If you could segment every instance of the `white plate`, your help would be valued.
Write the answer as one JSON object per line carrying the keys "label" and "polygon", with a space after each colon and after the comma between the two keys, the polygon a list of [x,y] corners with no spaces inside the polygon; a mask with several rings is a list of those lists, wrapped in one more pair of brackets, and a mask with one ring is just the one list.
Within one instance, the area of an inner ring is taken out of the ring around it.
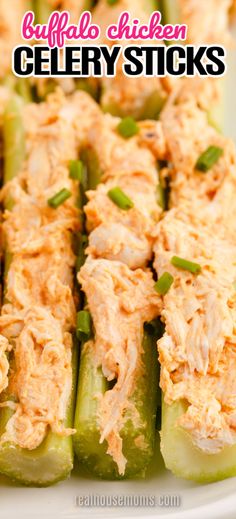
{"label": "white plate", "polygon": [[[138,480],[115,482],[107,482],[95,480],[82,473],[75,474],[67,481],[50,488],[42,489],[17,487],[4,478],[0,478],[0,519],[37,519],[41,518],[50,519],[90,519],[94,517],[103,519],[106,515],[112,519],[130,519],[134,517],[146,519],[156,517],[160,519],[236,519],[236,478],[230,479],[217,483],[203,486],[177,479],[165,470],[160,455],[156,457],[146,480]],[[119,507],[107,508],[94,508],[80,507],[76,505],[76,497],[89,495],[104,496],[138,496],[156,496],[157,506],[166,495],[178,496],[181,502],[179,507],[168,507],[158,506],[147,508],[135,507],[123,508]],[[235,93],[236,77],[236,69],[235,50],[231,51],[228,57],[228,68],[226,90],[226,107],[225,134],[234,138],[236,143],[236,97]]]}
{"label": "white plate", "polygon": [[[53,487],[42,489],[17,487],[11,484],[4,478],[0,481],[1,485],[0,496],[0,518],[5,519],[36,519],[42,518],[49,519],[93,519],[91,518],[102,519],[107,515],[110,519],[130,519],[134,517],[149,519],[156,517],[160,519],[235,519],[236,501],[235,487],[236,483],[236,478],[213,484],[203,486],[177,479],[164,469],[162,460],[159,456],[154,462],[155,470],[144,480],[109,482],[95,480],[83,474],[73,475],[71,479]],[[96,508],[80,507],[76,505],[76,496],[93,496],[91,495],[102,496],[156,496],[157,506],[148,508],[120,508],[116,507],[110,508]],[[165,495],[180,497],[180,507],[163,507],[158,505]]]}

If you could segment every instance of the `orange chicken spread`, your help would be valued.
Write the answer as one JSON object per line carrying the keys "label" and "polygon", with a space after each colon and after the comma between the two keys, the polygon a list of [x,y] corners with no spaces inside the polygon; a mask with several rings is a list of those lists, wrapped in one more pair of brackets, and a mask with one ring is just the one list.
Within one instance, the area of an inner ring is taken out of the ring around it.
{"label": "orange chicken spread", "polygon": [[[104,108],[112,113],[116,113],[118,110],[119,115],[131,115],[138,118],[142,118],[144,111],[152,108],[152,104],[156,104],[160,109],[167,97],[171,82],[166,78],[139,77],[137,82],[135,79],[124,76],[122,69],[123,60],[119,59],[115,78],[102,78],[101,82],[103,90],[102,97],[102,104]],[[106,37],[106,30],[107,26],[113,23],[117,23],[120,15],[123,11],[128,11],[131,18],[137,18],[143,23],[148,23],[151,13],[150,2],[142,1],[137,3],[132,0],[121,0],[112,6],[108,6],[106,0],[99,0],[93,11],[93,22],[98,24],[101,28],[101,35],[99,43],[108,45],[115,44],[125,45],[127,41],[123,40],[110,42]],[[136,40],[130,42],[138,45],[143,42]],[[147,41],[144,43],[152,43]]]}
{"label": "orange chicken spread", "polygon": [[[75,264],[75,257],[72,246],[72,234],[80,228],[79,210],[76,208],[78,184],[69,178],[69,160],[77,157],[79,146],[85,136],[85,129],[82,122],[78,132],[77,127],[82,109],[87,110],[86,125],[93,122],[89,115],[93,102],[85,93],[78,93],[67,100],[59,90],[49,98],[48,102],[37,105],[27,105],[24,110],[24,121],[26,144],[26,158],[23,169],[18,176],[6,184],[2,193],[4,200],[11,201],[12,211],[5,210],[3,232],[7,250],[11,258],[6,278],[6,301],[2,308],[0,320],[1,340],[1,386],[6,387],[7,361],[2,361],[2,354],[8,347],[7,338],[14,352],[14,366],[9,375],[9,386],[15,401],[15,411],[7,424],[6,430],[0,441],[11,441],[25,448],[33,449],[41,443],[49,428],[53,431],[63,435],[71,434],[73,430],[64,428],[64,424],[72,385],[72,332],[75,326],[75,315],[76,311],[73,290],[73,268]],[[70,198],[56,209],[49,207],[47,200],[63,188],[68,188],[71,193]]]}
{"label": "orange chicken spread", "polygon": [[[128,78],[123,75],[122,58],[118,60],[116,78],[90,79],[92,87],[101,86],[101,103],[103,111],[122,116],[130,115],[139,120],[137,134],[125,140],[117,129],[121,119],[103,113],[90,96],[76,89],[79,84],[74,78],[29,80],[41,100],[58,82],[68,97],[58,88],[43,102],[25,105],[23,110],[26,150],[24,164],[19,174],[5,184],[1,192],[1,200],[5,208],[1,223],[6,263],[4,303],[0,315],[0,407],[8,406],[12,410],[0,443],[10,442],[32,451],[42,443],[49,431],[62,436],[72,435],[76,431],[65,424],[72,391],[72,355],[78,297],[74,282],[76,259],[73,240],[76,233],[84,231],[78,200],[78,182],[69,177],[69,161],[79,157],[84,148],[101,174],[100,183],[96,188],[87,190],[84,210],[88,237],[85,261],[77,276],[85,297],[85,307],[91,314],[94,336],[82,346],[93,350],[94,368],[100,368],[105,379],[111,383],[106,391],[95,395],[98,404],[96,417],[101,443],[106,442],[107,452],[117,464],[119,475],[125,475],[127,461],[123,447],[122,432],[128,412],[135,425],[140,426],[141,417],[132,398],[144,368],[142,343],[144,324],[160,316],[165,326],[164,336],[157,343],[161,368],[160,383],[167,406],[180,399],[187,403],[186,410],[176,424],[189,433],[195,445],[207,454],[217,453],[236,442],[236,163],[235,149],[231,141],[222,136],[209,122],[210,109],[221,102],[221,82],[212,79]],[[229,17],[236,4],[231,0],[177,0],[176,6],[182,22],[188,24],[188,44],[230,44]],[[21,42],[20,25],[24,13],[29,7],[27,0],[0,0],[1,80],[9,74],[12,48]],[[154,5],[151,0],[120,0],[111,5],[105,0],[99,0],[93,8],[93,21],[101,26],[100,44],[111,45],[104,32],[108,25],[117,22],[122,11],[128,11],[131,17],[147,23]],[[48,10],[69,10],[72,23],[77,23],[82,10],[92,7],[87,0],[46,0]],[[216,146],[223,151],[218,160],[204,173],[196,169],[197,160],[209,146]],[[173,283],[164,296],[158,295],[150,265],[152,261],[159,279],[166,271],[173,276]],[[158,202],[159,175],[161,180],[168,178],[170,190],[168,211],[164,213]],[[126,211],[110,197],[110,191],[118,187],[133,203]],[[173,255],[199,265],[199,274],[173,266]],[[63,189],[69,190],[69,197],[55,209],[47,202]],[[4,86],[0,86],[0,128],[10,91]],[[146,439],[140,434],[135,440],[137,447],[143,448]],[[157,161],[165,161],[165,166],[158,172]],[[159,120],[151,120],[161,111]],[[127,44],[124,40],[113,43]]]}
{"label": "orange chicken spread", "polygon": [[[84,209],[89,233],[89,244],[86,250],[88,257],[79,273],[78,278],[86,295],[87,304],[93,319],[95,334],[93,342],[95,364],[102,367],[103,375],[110,381],[115,380],[114,386],[103,395],[99,395],[98,420],[101,435],[100,442],[107,440],[108,452],[116,463],[121,476],[125,472],[126,460],[122,448],[122,439],[120,433],[124,424],[124,414],[127,409],[131,410],[133,420],[139,420],[138,412],[131,403],[130,397],[135,389],[135,382],[142,367],[142,350],[143,324],[158,315],[161,301],[154,289],[154,280],[151,272],[145,268],[152,256],[153,236],[155,225],[161,215],[161,209],[157,203],[156,193],[158,178],[154,156],[141,135],[126,140],[117,133],[117,126],[120,120],[104,114],[90,130],[88,137],[90,151],[98,159],[103,181],[96,189],[87,192],[88,202]],[[132,199],[133,207],[126,211],[117,206],[108,196],[108,190],[118,186]]]}
{"label": "orange chicken spread", "polygon": [[[89,201],[85,208],[87,220],[87,228],[90,233],[87,252],[95,258],[101,257],[112,260],[116,259],[125,263],[133,269],[145,266],[152,257],[152,245],[153,241],[152,234],[155,222],[159,220],[161,209],[158,205],[156,192],[158,181],[157,171],[154,156],[145,146],[141,147],[139,143],[139,137],[134,137],[125,141],[118,133],[116,128],[119,120],[108,115],[104,115],[89,134],[89,140],[92,151],[99,158],[104,182],[99,185],[96,190],[86,192]],[[121,210],[108,196],[109,190],[118,186],[130,197],[135,206],[128,211]]]}
{"label": "orange chicken spread", "polygon": [[198,44],[207,43],[228,44],[231,39],[229,33],[229,19],[230,9],[233,3],[233,0],[177,0],[179,5],[181,21],[188,25],[188,43]]}
{"label": "orange chicken spread", "polygon": [[129,407],[134,419],[138,419],[129,399],[133,392],[136,380],[142,367],[142,342],[144,322],[152,320],[157,314],[160,300],[154,289],[154,283],[151,271],[142,269],[130,270],[127,265],[117,261],[111,261],[104,259],[93,259],[89,256],[78,276],[79,280],[86,295],[88,306],[92,315],[95,331],[95,336],[93,340],[94,356],[95,365],[101,366],[104,375],[108,381],[115,381],[114,386],[103,395],[97,395],[99,402],[98,420],[101,433],[101,443],[106,439],[108,444],[108,452],[117,464],[120,475],[125,473],[126,459],[122,451],[122,441],[120,432],[124,424],[123,414]]}
{"label": "orange chicken spread", "polygon": [[[236,244],[214,234],[203,225],[182,221],[180,209],[172,209],[158,225],[156,230],[157,234],[154,266],[159,275],[166,271],[171,272],[175,280],[170,290],[164,297],[162,315],[165,325],[165,333],[158,343],[161,366],[161,385],[167,404],[183,398],[188,404],[187,412],[179,419],[179,424],[191,433],[194,443],[204,451],[210,453],[217,453],[225,446],[236,442],[236,402],[235,398],[236,340],[235,322],[236,318],[236,293],[235,289],[236,269]],[[196,276],[189,272],[178,269],[171,265],[173,254],[197,262],[201,267],[201,273]]]}
{"label": "orange chicken spread", "polygon": [[[174,282],[169,291],[163,298],[163,308],[161,314],[166,327],[163,338],[158,341],[158,347],[161,365],[161,385],[167,405],[182,398],[188,405],[187,410],[180,418],[178,424],[190,433],[195,444],[206,453],[218,453],[224,446],[234,444],[236,440],[235,415],[236,408],[234,375],[236,366],[236,336],[235,332],[236,302],[235,281],[236,277],[235,206],[236,182],[235,150],[231,141],[225,138],[209,125],[206,113],[200,109],[195,97],[185,99],[180,96],[169,100],[161,116],[162,128],[166,143],[167,172],[171,185],[170,209],[156,227],[156,240],[154,246],[155,259],[154,266],[159,276],[168,271],[174,276]],[[221,157],[204,173],[196,168],[197,159],[211,145],[219,147],[222,151]],[[175,256],[197,263],[201,268],[200,274],[195,275],[188,271],[173,266],[171,260]]]}
{"label": "orange chicken spread", "polygon": [[[219,234],[234,237],[236,232],[235,221],[236,210],[234,204],[236,188],[236,163],[235,148],[233,142],[219,134],[208,122],[206,113],[199,108],[194,98],[179,103],[171,102],[165,108],[161,116],[167,149],[167,158],[173,166],[168,172],[171,179],[171,188],[170,207],[181,207],[183,216],[192,221],[200,221],[204,225],[210,226]],[[208,147],[213,145],[222,149],[223,153],[220,158],[206,174],[197,171],[196,164],[199,157]]]}

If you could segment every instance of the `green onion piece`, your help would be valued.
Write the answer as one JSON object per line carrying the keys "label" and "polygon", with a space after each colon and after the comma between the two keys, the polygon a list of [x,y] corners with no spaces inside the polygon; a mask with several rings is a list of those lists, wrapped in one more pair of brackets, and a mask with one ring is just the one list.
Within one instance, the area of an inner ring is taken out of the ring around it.
{"label": "green onion piece", "polygon": [[181,269],[186,270],[194,274],[198,274],[201,270],[201,266],[198,264],[179,257],[177,256],[173,256],[171,260],[171,264],[176,267]]}
{"label": "green onion piece", "polygon": [[83,167],[84,169],[83,162],[80,160],[71,160],[69,163],[69,176],[71,179],[78,180],[81,182],[83,178]]}
{"label": "green onion piece", "polygon": [[129,138],[135,135],[139,132],[139,128],[136,122],[133,118],[128,116],[121,120],[122,121],[118,124],[117,129],[120,135],[125,138]]}
{"label": "green onion piece", "polygon": [[134,207],[134,204],[130,198],[118,187],[115,187],[110,190],[109,190],[107,194],[110,199],[120,208],[124,210],[128,210]]}
{"label": "green onion piece", "polygon": [[68,189],[64,188],[62,190],[57,193],[52,197],[49,199],[48,200],[48,205],[53,208],[55,209],[59,207],[62,204],[69,198],[70,198],[72,194],[71,193]]}
{"label": "green onion piece", "polygon": [[90,312],[86,310],[82,310],[77,313],[76,328],[76,335],[79,340],[84,341],[88,341],[92,334],[92,320]]}
{"label": "green onion piece", "polygon": [[165,295],[169,290],[174,281],[174,279],[172,275],[170,273],[166,272],[165,272],[158,280],[155,284],[154,288],[159,295]]}
{"label": "green onion piece", "polygon": [[201,154],[197,161],[195,168],[198,170],[202,172],[206,172],[213,167],[213,166],[219,159],[222,155],[223,153],[223,149],[219,147],[215,146],[209,146],[206,150],[206,151]]}

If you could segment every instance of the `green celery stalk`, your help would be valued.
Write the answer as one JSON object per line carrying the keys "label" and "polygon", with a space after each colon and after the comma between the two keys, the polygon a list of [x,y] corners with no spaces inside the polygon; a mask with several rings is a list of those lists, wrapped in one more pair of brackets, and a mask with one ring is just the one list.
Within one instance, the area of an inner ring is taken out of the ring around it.
{"label": "green celery stalk", "polygon": [[174,25],[180,23],[180,15],[178,3],[178,0],[161,0],[160,7],[162,14],[162,23],[165,24],[172,24]]}
{"label": "green celery stalk", "polygon": [[[215,128],[218,132],[222,132],[224,118],[225,98],[225,78],[218,78],[219,94],[219,101],[216,103],[211,105],[207,113],[208,119],[209,124]],[[180,14],[180,8],[178,4],[178,0],[161,0],[161,10],[163,18],[162,23],[167,24],[174,24],[172,25],[183,23],[186,21],[181,20]],[[175,39],[172,41],[167,43],[172,44],[176,43]]]}
{"label": "green celery stalk", "polygon": [[32,0],[33,2],[33,10],[35,14],[35,23],[39,24],[43,24],[47,23],[47,22],[52,10],[50,4],[48,0]]}
{"label": "green celery stalk", "polygon": [[87,147],[82,150],[81,149],[80,155],[81,159],[83,162],[86,168],[87,172],[87,189],[95,190],[97,186],[101,181],[102,176],[102,172],[100,164],[99,158],[96,153],[92,148]]}
{"label": "green celery stalk", "polygon": [[[123,441],[123,452],[127,460],[125,475],[120,477],[116,465],[111,456],[106,453],[107,449],[107,442],[99,443],[100,433],[97,421],[97,406],[96,393],[104,394],[109,388],[109,384],[99,368],[94,367],[93,347],[91,342],[85,343],[82,347],[80,366],[74,427],[77,431],[73,438],[74,448],[79,461],[95,476],[105,479],[121,479],[130,477],[144,472],[153,456],[155,440],[155,428],[158,391],[158,368],[156,342],[156,337],[144,330],[143,345],[143,357],[144,369],[136,383],[136,388],[131,398],[140,417],[140,426],[136,427],[126,411],[125,416],[125,422],[121,434]],[[135,440],[141,435],[145,438],[143,447],[136,445]]]}
{"label": "green celery stalk", "polygon": [[[182,401],[177,401],[171,405],[167,405],[163,398],[162,407],[161,450],[166,467],[170,470],[177,476],[203,483],[212,482],[236,475],[236,447],[226,447],[220,454],[206,454],[196,447],[193,443],[189,434],[180,427],[176,426],[176,422],[186,409],[186,404]],[[219,84],[220,90],[220,102],[210,108],[208,112],[208,122],[219,131],[223,124],[224,102],[224,80],[221,79]],[[180,23],[180,15],[177,3],[172,0],[162,0],[162,11],[164,22],[173,24]]]}
{"label": "green celery stalk", "polygon": [[[123,110],[121,106],[113,102],[111,103],[105,103],[103,95],[102,95],[101,100],[101,107],[104,113],[109,113],[113,116],[115,116],[123,118],[130,115],[136,120],[154,119],[155,121],[158,117],[166,101],[166,96],[164,91],[160,92],[158,90],[154,90],[148,97],[138,111],[130,113],[125,110]],[[103,94],[106,92],[103,88]]]}
{"label": "green celery stalk", "polygon": [[[128,113],[124,109],[120,103],[114,102],[106,102],[106,95],[107,89],[105,89],[104,84],[102,84],[101,105],[104,112],[107,112],[114,116],[122,117],[131,116],[137,120],[153,119],[157,119],[166,101],[166,94],[164,90],[154,90],[144,101],[138,110],[133,111]],[[136,5],[140,5],[140,11],[143,10],[146,19],[146,14],[151,15],[153,11],[157,11],[160,7],[160,2],[157,0],[136,0]],[[107,9],[111,9],[114,7],[108,5]],[[139,81],[138,77],[135,81]],[[147,77],[147,83],[149,80]],[[110,88],[112,89],[112,84]],[[124,79],[125,82],[125,76]]]}
{"label": "green celery stalk", "polygon": [[24,104],[22,99],[19,96],[15,95],[10,100],[6,108],[4,116],[3,129],[4,151],[4,183],[14,178],[20,171],[24,160],[25,152],[25,145],[24,130],[22,120],[21,112]]}
{"label": "green celery stalk", "polygon": [[231,477],[236,476],[236,446],[225,447],[219,454],[206,454],[194,445],[189,434],[181,428],[176,425],[176,421],[186,410],[186,404],[182,401],[178,401],[168,406],[163,400],[162,408],[161,450],[166,467],[170,470],[177,476],[187,479],[196,481],[200,483],[209,483]]}
{"label": "green celery stalk", "polygon": [[[39,447],[33,450],[23,449],[11,442],[5,443],[0,445],[0,472],[10,478],[26,485],[41,486],[46,486],[52,484],[65,478],[69,475],[73,466],[73,458],[72,437],[62,437],[50,431]],[[24,157],[24,132],[23,123],[21,115],[22,106],[22,101],[19,97],[15,96],[10,101],[7,107],[4,120],[4,150],[5,154],[4,171],[4,182],[10,180],[20,172]],[[74,346],[72,357],[72,364],[73,376],[72,391],[68,408],[67,416],[65,422],[65,427],[71,427],[73,423],[73,418],[76,378],[77,356],[77,348]],[[7,408],[0,409],[0,439],[4,431],[6,425],[13,412]],[[2,401],[15,399],[7,389],[1,396]],[[5,265],[5,276],[10,262],[10,255],[6,249],[5,254],[7,261],[7,265]],[[10,353],[10,369],[14,370],[14,358]],[[12,201],[7,201],[7,206],[12,208]]]}
{"label": "green celery stalk", "polygon": [[27,78],[19,78],[19,80],[17,81],[15,89],[18,94],[23,98],[25,102],[32,102],[32,94],[30,84]]}
{"label": "green celery stalk", "polygon": [[[47,435],[44,440],[36,449],[32,450],[24,449],[10,442],[0,445],[0,472],[15,481],[27,486],[42,487],[49,486],[68,477],[73,467],[73,450],[71,437],[63,437],[51,431]],[[73,423],[77,366],[78,362],[77,345],[75,344],[72,357],[73,377],[72,392],[65,422],[65,427],[71,427]],[[0,413],[0,437],[4,433],[6,425],[12,415],[12,411],[7,408],[3,408]],[[13,400],[13,396],[6,391],[2,395],[1,400]],[[13,362],[11,362],[9,367],[13,368]]]}
{"label": "green celery stalk", "polygon": [[[33,5],[32,9],[35,14],[35,23],[42,24],[46,24],[52,12],[52,7],[49,0],[32,0]],[[75,89],[83,90],[89,93],[92,97],[97,98],[97,89],[93,82],[83,79],[75,79]],[[39,95],[37,91],[37,82],[36,85],[36,97],[41,101],[45,99],[48,95],[54,91],[57,84],[54,78],[48,78],[45,82],[44,88]],[[78,20],[83,11],[91,10],[93,4],[93,0],[83,0],[82,2],[78,0]]]}
{"label": "green celery stalk", "polygon": [[[163,328],[160,322],[153,322],[145,325],[143,344],[143,359],[144,369],[137,382],[136,388],[132,396],[132,400],[140,416],[141,425],[137,429],[126,413],[124,429],[120,432],[123,439],[123,452],[127,459],[126,471],[124,476],[120,476],[116,465],[111,456],[107,454],[107,443],[99,444],[100,432],[97,420],[97,408],[96,394],[100,393],[104,394],[110,386],[100,369],[94,366],[94,357],[91,343],[82,344],[79,372],[75,418],[74,426],[77,431],[73,438],[74,449],[79,461],[83,465],[93,474],[104,479],[120,479],[130,477],[145,471],[153,455],[155,435],[156,409],[160,402],[160,392],[158,387],[159,371],[156,342],[163,332]],[[88,189],[95,189],[102,177],[102,172],[98,155],[92,148],[85,148],[79,156],[87,167],[87,183]],[[144,438],[145,447],[141,448],[136,445],[135,441],[141,434]]]}

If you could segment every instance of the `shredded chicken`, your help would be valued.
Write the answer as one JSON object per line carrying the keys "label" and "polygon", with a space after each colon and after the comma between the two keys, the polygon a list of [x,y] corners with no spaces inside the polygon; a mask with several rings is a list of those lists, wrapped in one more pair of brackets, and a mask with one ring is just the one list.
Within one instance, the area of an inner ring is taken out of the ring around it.
{"label": "shredded chicken", "polygon": [[[174,276],[174,283],[163,299],[163,309],[161,313],[166,329],[164,336],[158,343],[161,366],[161,385],[167,404],[182,399],[187,403],[187,410],[179,419],[178,424],[190,433],[195,444],[206,453],[217,453],[224,447],[235,443],[235,422],[234,379],[230,375],[235,369],[236,352],[235,345],[236,292],[234,283],[236,278],[235,245],[236,230],[235,223],[236,165],[234,144],[221,135],[209,124],[204,108],[195,95],[195,84],[192,92],[176,91],[169,99],[161,116],[161,121],[166,149],[165,159],[168,163],[164,173],[170,177],[170,209],[155,229],[156,240],[154,247],[155,258],[154,265],[159,277],[167,270]],[[196,165],[198,158],[211,145],[222,148],[222,155],[206,173],[197,170]],[[171,263],[171,259],[174,255],[200,264],[201,272],[197,275],[174,267]]]}
{"label": "shredded chicken", "polygon": [[[85,208],[85,212],[87,219],[87,229],[91,233],[89,237],[89,245],[87,252],[95,258],[101,257],[112,260],[116,259],[125,263],[131,268],[138,268],[146,265],[152,256],[152,232],[155,222],[160,219],[161,209],[157,203],[156,191],[158,182],[158,178],[154,156],[144,145],[144,139],[142,149],[139,145],[139,136],[126,140],[119,136],[117,129],[119,119],[106,115],[97,120],[89,135],[89,143],[91,150],[99,159],[104,181],[95,190],[86,192],[89,201]],[[108,196],[108,191],[118,185],[132,201],[135,206],[128,211],[121,210]]]}
{"label": "shredded chicken", "polygon": [[93,343],[95,365],[101,366],[104,375],[108,381],[116,380],[114,386],[103,395],[98,395],[99,401],[98,421],[101,433],[100,443],[107,439],[108,445],[108,452],[117,464],[120,475],[125,473],[126,459],[122,451],[122,441],[120,433],[124,423],[123,418],[125,410],[129,408],[133,414],[134,420],[136,415],[130,400],[135,386],[135,381],[142,368],[142,348],[143,326],[144,322],[151,320],[157,315],[157,311],[160,300],[154,289],[154,283],[151,271],[138,269],[131,271],[125,264],[115,261],[110,261],[103,259],[95,260],[89,257],[80,271],[78,278],[86,295],[88,306],[92,315],[95,329],[95,336]]}
{"label": "shredded chicken", "polygon": [[124,139],[119,133],[117,129],[120,119],[107,114],[101,116],[96,120],[96,124],[91,129],[89,133],[89,140],[88,144],[92,151],[99,159],[100,167],[103,175],[102,181],[106,180],[110,177],[117,177],[127,173],[146,176],[152,182],[156,182],[157,177],[155,159],[152,154],[144,147],[140,148],[139,134],[129,139]]}
{"label": "shredded chicken", "polygon": [[[55,78],[41,77],[30,77],[30,82],[34,87],[40,99],[44,99],[50,93],[55,90],[55,87],[58,86],[63,90],[66,95],[69,95],[76,91],[77,86],[79,82],[73,77],[59,77]],[[49,15],[52,11],[68,11],[70,16],[70,20],[69,23],[77,25],[80,17],[83,11],[90,8],[90,0],[44,0],[44,3],[47,4],[48,12]],[[69,44],[73,44],[77,45],[78,41],[69,40]],[[63,55],[61,52],[60,57],[62,67],[63,65]],[[47,18],[40,20],[40,23],[47,23]]]}
{"label": "shredded chicken", "polygon": [[[200,222],[219,234],[235,238],[236,229],[235,225],[236,219],[236,209],[234,204],[236,187],[236,161],[235,148],[232,141],[224,137],[208,124],[207,114],[198,107],[194,97],[187,101],[176,103],[172,101],[167,105],[161,116],[167,149],[167,157],[173,166],[168,170],[171,180],[171,189],[170,206],[182,208],[182,217],[192,221]],[[223,155],[206,174],[197,171],[195,167],[198,158],[211,145],[220,147],[223,151]],[[227,225],[230,219],[231,225]]]}
{"label": "shredded chicken", "polygon": [[[89,238],[89,247],[88,251],[96,257],[102,256],[108,259],[126,259],[131,268],[136,268],[145,265],[151,259],[152,231],[154,224],[160,217],[160,208],[158,207],[155,195],[155,186],[145,181],[145,177],[128,175],[116,180],[116,178],[99,186],[96,191],[88,192],[89,202],[85,208],[88,230],[93,231]],[[107,193],[111,188],[118,186],[133,200],[134,207],[128,211],[124,211],[115,205],[108,197]],[[115,229],[119,231],[118,235],[113,234]]]}
{"label": "shredded chicken", "polygon": [[1,438],[1,442],[11,441],[23,448],[34,449],[43,441],[49,426],[53,432],[64,435],[73,434],[73,429],[62,427],[71,391],[71,361],[72,337],[70,333],[64,332],[60,320],[54,318],[49,309],[34,304],[26,306],[23,311],[15,316],[22,321],[17,325],[22,329],[17,331],[17,335],[14,339],[14,351],[15,367],[10,382],[10,386],[16,396],[18,401],[15,412],[7,423],[6,429]]}
{"label": "shredded chicken", "polygon": [[231,38],[229,32],[229,14],[232,3],[232,0],[178,0],[181,22],[188,25],[188,42],[194,44],[211,43],[209,44],[218,43],[229,45]]}
{"label": "shredded chicken", "polygon": [[[78,184],[69,178],[69,160],[77,158],[79,146],[84,142],[88,126],[93,123],[92,113],[96,116],[95,104],[86,94],[77,93],[71,98],[66,98],[58,90],[47,102],[39,105],[26,105],[24,112],[24,122],[26,137],[26,159],[22,172],[3,188],[2,197],[13,202],[12,211],[5,211],[3,227],[6,250],[12,255],[6,279],[6,301],[2,308],[0,320],[0,329],[3,336],[7,338],[13,347],[15,366],[10,375],[10,389],[16,400],[16,409],[8,422],[1,442],[11,441],[25,448],[34,449],[42,442],[49,428],[53,431],[63,435],[69,435],[74,431],[64,426],[72,383],[72,367],[71,363],[72,345],[72,332],[75,326],[75,304],[73,292],[73,268],[75,264],[75,257],[72,247],[72,234],[80,229],[79,211],[76,207]],[[49,207],[48,199],[64,188],[70,189],[71,197],[56,209]],[[81,116],[81,109],[87,116],[87,120],[78,127],[78,120]]]}
{"label": "shredded chicken", "polygon": [[[132,115],[137,118],[142,118],[147,110],[158,113],[165,101],[167,97],[171,82],[168,78],[148,77],[150,78],[140,77],[137,82],[134,78],[125,77],[122,70],[123,61],[121,57],[118,62],[116,78],[102,78],[101,82],[103,90],[101,103],[106,111],[124,116],[125,115]],[[106,30],[107,26],[113,23],[117,23],[120,15],[123,11],[128,11],[131,18],[138,18],[143,23],[148,23],[150,16],[150,8],[143,2],[136,3],[131,0],[121,0],[112,6],[108,6],[106,0],[99,0],[93,11],[93,22],[98,24],[101,28],[101,36],[99,40],[99,44],[105,44],[109,45],[114,44],[124,45],[128,42],[124,40],[110,41],[106,38]],[[142,44],[141,40],[137,40],[129,43]],[[155,40],[155,44],[160,43]],[[154,43],[146,41],[145,43]]]}
{"label": "shredded chicken", "polygon": [[194,78],[178,78],[160,115],[160,120],[156,121],[152,120],[147,120],[139,122],[140,131],[139,136],[140,144],[149,148],[158,160],[164,160],[169,159],[167,147],[168,145],[168,135],[164,133],[166,123],[174,135],[174,128],[168,120],[170,116],[172,121],[174,113],[177,118],[183,117],[184,108],[188,106],[188,111],[198,109],[199,115],[203,110],[206,115],[202,114],[200,118],[205,119],[203,123],[206,129],[206,120],[210,123],[213,128],[219,130],[222,124],[222,113],[224,101],[223,97],[224,80],[196,77]]}
{"label": "shredded chicken", "polygon": [[[144,266],[151,260],[152,254],[152,244],[151,240],[144,236],[139,236],[136,229],[130,229],[123,223],[115,223],[115,217],[110,223],[106,223],[105,221],[92,231],[89,238],[89,247],[87,247],[86,252],[96,258],[105,258],[111,260],[117,260],[122,262],[129,266],[129,268],[134,269]],[[135,220],[135,216],[140,216],[133,214],[133,220]],[[107,217],[112,216],[112,213]]]}
{"label": "shredded chicken", "polygon": [[[180,209],[172,209],[158,225],[156,230],[155,259],[154,266],[159,276],[168,271],[174,276],[174,283],[164,298],[162,317],[165,323],[165,333],[158,343],[161,366],[161,385],[167,404],[183,398],[188,404],[187,412],[182,415],[178,423],[191,433],[194,443],[205,452],[212,453],[218,452],[226,445],[232,445],[236,441],[235,418],[236,403],[235,398],[235,378],[233,374],[236,367],[236,293],[235,289],[236,269],[236,243],[221,238],[200,224],[182,222]],[[201,273],[196,276],[189,272],[178,269],[171,265],[173,255],[196,262],[201,266]]]}
{"label": "shredded chicken", "polygon": [[[141,367],[143,324],[158,315],[160,299],[154,290],[154,282],[151,272],[144,269],[152,257],[153,235],[155,224],[160,219],[161,209],[157,204],[156,193],[158,181],[155,159],[141,135],[126,140],[120,136],[117,130],[119,119],[106,115],[102,115],[89,133],[89,142],[90,152],[102,173],[102,182],[96,189],[87,192],[88,202],[85,207],[87,229],[89,233],[89,244],[86,250],[87,259],[79,274],[78,278],[86,295],[89,309],[92,315],[95,331],[95,338],[92,344],[96,366],[101,366],[105,377],[116,382],[112,389],[99,397],[98,420],[101,434],[100,441],[108,440],[108,452],[116,463],[120,474],[124,474],[126,464],[120,432],[124,424],[124,412],[131,407],[133,420],[140,420],[137,411],[132,405],[130,398],[135,388],[135,381]],[[109,190],[118,186],[133,201],[133,207],[126,211],[117,206],[108,196]]]}

